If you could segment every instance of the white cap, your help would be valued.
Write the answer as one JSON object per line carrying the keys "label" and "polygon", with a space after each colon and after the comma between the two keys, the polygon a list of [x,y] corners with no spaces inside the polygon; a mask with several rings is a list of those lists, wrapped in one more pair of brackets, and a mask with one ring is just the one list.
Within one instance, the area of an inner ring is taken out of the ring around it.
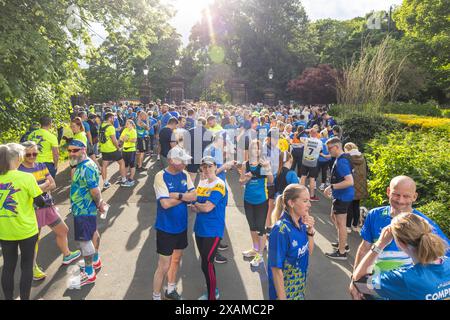
{"label": "white cap", "polygon": [[176,146],[170,150],[167,157],[168,159],[172,159],[174,160],[176,159],[185,162],[192,159],[192,157],[182,148],[178,146]]}

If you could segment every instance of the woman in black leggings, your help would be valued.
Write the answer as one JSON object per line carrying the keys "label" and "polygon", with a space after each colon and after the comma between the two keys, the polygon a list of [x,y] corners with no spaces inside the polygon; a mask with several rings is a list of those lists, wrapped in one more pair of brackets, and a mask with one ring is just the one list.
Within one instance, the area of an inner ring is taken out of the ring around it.
{"label": "woman in black leggings", "polygon": [[45,207],[45,202],[41,195],[42,191],[39,187],[34,177],[30,174],[23,172],[17,170],[24,157],[25,151],[24,147],[18,144],[13,143],[6,145],[0,145],[0,243],[2,250],[4,264],[1,279],[1,283],[6,301],[14,299],[14,274],[18,258],[18,250],[20,247],[21,257],[21,265],[20,296],[21,300],[28,300],[30,296],[33,274],[33,266],[35,247],[38,237],[38,226],[33,203],[39,207]]}
{"label": "woman in black leggings", "polygon": [[214,158],[207,156],[202,159],[201,166],[202,178],[197,189],[197,201],[193,206],[193,210],[197,212],[194,228],[196,242],[201,258],[201,267],[205,277],[207,286],[207,293],[200,297],[200,300],[214,300],[219,299],[219,291],[217,287],[216,272],[215,273],[214,261],[220,241],[223,237],[225,226],[225,211],[227,200],[225,182],[216,176],[217,165]]}

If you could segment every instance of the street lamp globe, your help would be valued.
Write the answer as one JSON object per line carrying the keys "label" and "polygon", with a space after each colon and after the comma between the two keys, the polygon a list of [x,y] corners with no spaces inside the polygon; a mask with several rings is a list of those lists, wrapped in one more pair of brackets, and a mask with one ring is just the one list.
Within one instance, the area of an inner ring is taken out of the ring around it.
{"label": "street lamp globe", "polygon": [[149,72],[149,69],[147,63],[144,65],[143,72],[144,76],[147,76]]}
{"label": "street lamp globe", "polygon": [[175,66],[177,66],[178,67],[180,63],[180,61],[181,60],[177,59],[175,61]]}
{"label": "street lamp globe", "polygon": [[271,67],[268,72],[268,76],[269,80],[272,80],[274,75],[273,69]]}
{"label": "street lamp globe", "polygon": [[239,55],[237,62],[237,67],[240,68],[241,68],[242,64],[242,61],[240,56]]}

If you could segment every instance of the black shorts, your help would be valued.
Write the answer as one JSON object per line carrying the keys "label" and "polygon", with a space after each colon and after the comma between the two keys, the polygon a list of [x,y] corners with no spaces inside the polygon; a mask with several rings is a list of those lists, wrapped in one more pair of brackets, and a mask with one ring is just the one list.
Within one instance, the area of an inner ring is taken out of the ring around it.
{"label": "black shorts", "polygon": [[135,151],[129,152],[124,152],[126,151],[122,152],[122,156],[124,160],[125,164],[125,168],[126,167],[134,168],[135,166],[136,153]]}
{"label": "black shorts", "polygon": [[342,201],[337,199],[333,199],[332,210],[333,214],[347,214],[348,209],[349,207],[352,203],[352,201]]}
{"label": "black shorts", "polygon": [[301,168],[301,176],[306,176],[309,178],[314,178],[314,179],[318,177],[319,172],[319,168],[318,166],[314,167],[309,167],[302,165]]}
{"label": "black shorts", "polygon": [[244,208],[247,220],[251,231],[258,232],[261,237],[265,234],[265,224],[268,211],[268,200],[260,204],[256,205],[251,204],[244,200]]}
{"label": "black shorts", "polygon": [[104,152],[102,152],[102,160],[104,161],[113,162],[122,160],[122,155],[120,151],[118,150],[116,150],[116,151],[108,153]]}
{"label": "black shorts", "polygon": [[145,147],[147,147],[146,143],[145,138],[139,138],[138,136],[137,141],[137,149],[139,153],[143,153],[146,152],[147,148]]}
{"label": "black shorts", "polygon": [[275,199],[275,192],[276,194],[275,186],[273,185],[269,185],[271,186],[267,186],[268,192],[268,199]]}
{"label": "black shorts", "polygon": [[181,233],[177,234],[171,234],[157,229],[157,236],[156,234],[157,242],[157,253],[164,256],[171,256],[174,250],[181,250],[185,249],[188,245],[187,230]]}

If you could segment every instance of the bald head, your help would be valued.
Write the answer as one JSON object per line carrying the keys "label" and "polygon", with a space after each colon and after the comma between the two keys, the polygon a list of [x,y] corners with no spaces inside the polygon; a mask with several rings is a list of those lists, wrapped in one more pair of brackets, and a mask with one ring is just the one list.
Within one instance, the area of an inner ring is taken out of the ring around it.
{"label": "bald head", "polygon": [[397,176],[391,180],[390,186],[387,189],[387,193],[393,214],[395,215],[404,212],[412,212],[412,207],[413,203],[417,200],[416,184],[413,179],[407,176]]}
{"label": "bald head", "polygon": [[393,189],[397,187],[410,189],[409,190],[413,193],[417,192],[416,191],[416,185],[415,181],[411,178],[407,176],[397,176],[393,178],[390,183],[390,189]]}

